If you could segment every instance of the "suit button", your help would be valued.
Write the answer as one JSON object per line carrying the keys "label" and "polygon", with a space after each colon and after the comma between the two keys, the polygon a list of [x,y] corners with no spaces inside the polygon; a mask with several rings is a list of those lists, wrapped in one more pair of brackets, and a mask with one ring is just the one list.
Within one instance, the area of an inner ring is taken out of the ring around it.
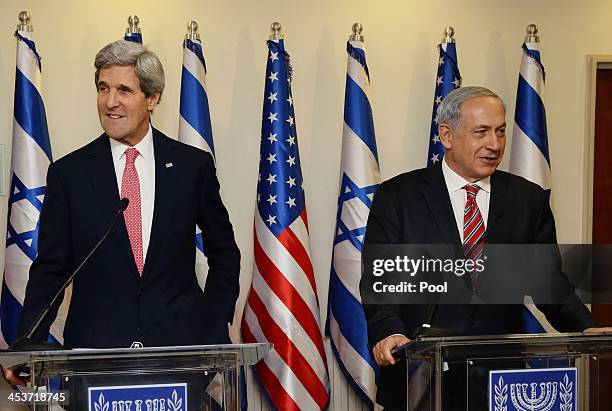
{"label": "suit button", "polygon": [[142,297],[144,294],[143,290],[142,292],[141,290],[138,295],[140,297]]}
{"label": "suit button", "polygon": [[137,334],[140,336],[144,335],[142,328],[138,328],[137,330]]}

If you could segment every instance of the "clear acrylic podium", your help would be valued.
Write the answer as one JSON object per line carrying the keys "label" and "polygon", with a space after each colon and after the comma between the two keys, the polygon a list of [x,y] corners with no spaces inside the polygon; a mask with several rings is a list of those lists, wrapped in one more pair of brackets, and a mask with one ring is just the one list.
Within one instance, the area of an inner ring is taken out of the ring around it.
{"label": "clear acrylic podium", "polygon": [[594,410],[609,411],[612,386],[612,335],[573,334],[545,334],[451,337],[421,337],[400,349],[399,355],[406,359],[408,381],[407,390],[408,410],[428,411],[467,410],[471,411],[484,410],[498,411],[525,410],[541,411],[552,410]]}
{"label": "clear acrylic podium", "polygon": [[15,395],[3,392],[0,401],[0,408],[18,405],[28,405],[32,410],[153,411],[238,410],[240,405],[239,381],[241,365],[254,365],[271,349],[271,344],[237,344],[233,345],[218,345],[116,349],[86,349],[55,351],[11,352],[0,353],[0,364],[6,367],[22,363],[29,364],[33,387]]}

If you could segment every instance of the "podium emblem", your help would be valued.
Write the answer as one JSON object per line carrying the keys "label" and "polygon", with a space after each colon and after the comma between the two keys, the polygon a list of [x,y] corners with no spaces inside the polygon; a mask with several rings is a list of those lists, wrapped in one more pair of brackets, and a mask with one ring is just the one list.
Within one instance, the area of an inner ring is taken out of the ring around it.
{"label": "podium emblem", "polygon": [[494,411],[577,411],[577,372],[576,368],[556,368],[552,369],[532,369],[489,371],[489,410]]}
{"label": "podium emblem", "polygon": [[187,383],[178,383],[176,384],[162,384],[96,387],[90,387],[88,390],[88,411],[104,411],[123,410],[146,411],[157,411],[161,410],[172,411],[187,411]]}

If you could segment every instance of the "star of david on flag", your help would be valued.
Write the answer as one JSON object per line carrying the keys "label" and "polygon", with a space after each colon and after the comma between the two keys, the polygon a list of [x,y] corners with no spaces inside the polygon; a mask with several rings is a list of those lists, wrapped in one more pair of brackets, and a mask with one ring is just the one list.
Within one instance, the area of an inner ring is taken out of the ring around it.
{"label": "star of david on flag", "polygon": [[[32,37],[32,33],[27,31],[19,31],[15,33],[17,41],[16,73],[14,99],[14,115],[12,141],[11,171],[4,273],[0,303],[0,326],[1,332],[0,345],[5,347],[16,339],[18,322],[24,301],[30,266],[37,255],[39,220],[46,188],[46,175],[52,156],[42,92],[41,60]],[[52,335],[59,340],[63,332],[63,318],[66,314],[60,312],[51,329]]]}
{"label": "star of david on flag", "polygon": [[[532,42],[528,41],[522,44],[522,56],[518,82],[509,171],[541,186],[550,196],[551,182],[551,173],[546,120],[546,113],[544,103],[544,91],[545,71],[542,63],[537,40]],[[547,331],[535,314],[541,314],[530,297],[526,301],[526,305],[523,315],[523,321],[524,331],[528,333],[540,333]],[[550,332],[554,330],[552,326],[545,324]]]}
{"label": "star of david on flag", "polygon": [[361,255],[368,217],[374,195],[380,183],[380,175],[372,112],[369,97],[370,82],[363,41],[350,40],[347,44],[348,60],[347,69],[342,144],[340,188],[338,203],[336,232],[334,243],[330,278],[326,334],[331,336],[333,351],[344,374],[355,391],[368,405],[370,409],[374,408],[376,396],[376,383],[378,368],[370,354],[367,343],[367,326],[361,302],[359,286],[361,275]]}

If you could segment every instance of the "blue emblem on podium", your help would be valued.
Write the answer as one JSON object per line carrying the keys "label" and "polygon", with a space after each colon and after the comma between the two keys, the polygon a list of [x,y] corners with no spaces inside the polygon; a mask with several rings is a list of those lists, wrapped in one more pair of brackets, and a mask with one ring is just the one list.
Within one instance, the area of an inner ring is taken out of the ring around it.
{"label": "blue emblem on podium", "polygon": [[491,371],[489,375],[489,385],[488,394],[490,411],[577,411],[577,368],[555,368],[553,369],[531,369]]}
{"label": "blue emblem on podium", "polygon": [[130,411],[157,411],[161,410],[170,411],[187,411],[187,383],[180,383],[178,384],[164,384],[142,385],[120,386],[90,387],[88,390],[88,411],[115,411],[119,410]]}

